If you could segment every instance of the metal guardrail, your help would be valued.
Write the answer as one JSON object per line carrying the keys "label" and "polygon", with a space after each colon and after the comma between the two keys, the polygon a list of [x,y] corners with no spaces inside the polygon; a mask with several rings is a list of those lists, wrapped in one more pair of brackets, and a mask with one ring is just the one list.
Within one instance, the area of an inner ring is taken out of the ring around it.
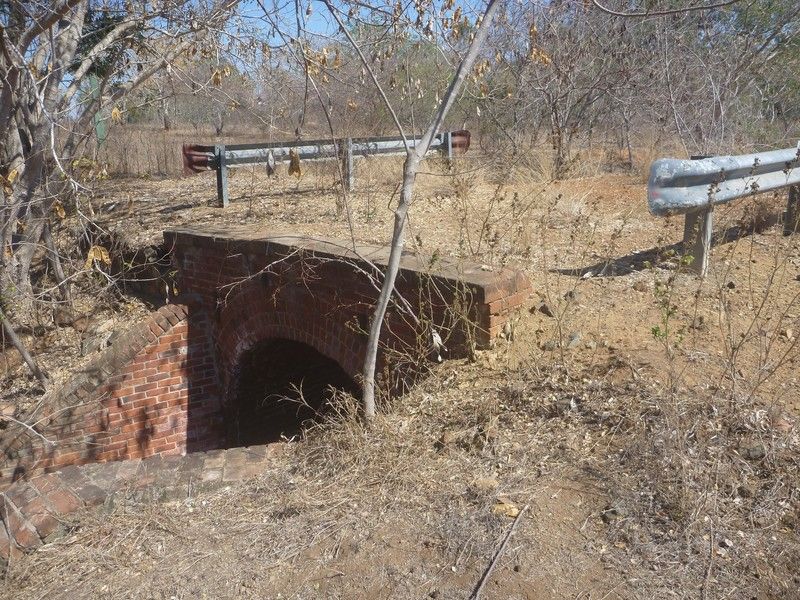
{"label": "metal guardrail", "polygon": [[798,226],[800,193],[800,144],[795,148],[746,155],[709,157],[700,156],[689,159],[659,159],[652,164],[648,184],[648,203],[651,213],[658,216],[685,214],[684,237],[684,249],[694,257],[691,267],[703,277],[707,273],[708,257],[711,246],[714,206],[744,197],[789,187],[789,198],[784,220],[784,234],[794,233]]}
{"label": "metal guardrail", "polygon": [[[248,165],[265,164],[271,172],[277,163],[291,161],[295,155],[299,161],[309,161],[338,159],[342,161],[345,189],[350,190],[355,186],[354,158],[367,156],[405,154],[405,146],[402,137],[373,137],[369,138],[348,138],[340,140],[318,140],[256,144],[210,145],[184,144],[182,148],[184,173],[189,174],[215,169],[217,176],[217,191],[219,206],[226,207],[229,203],[227,176],[228,169]],[[470,132],[465,130],[436,134],[428,152],[439,152],[452,159],[453,155],[466,153],[470,145]],[[420,138],[411,138],[407,140],[411,148],[420,142]]]}

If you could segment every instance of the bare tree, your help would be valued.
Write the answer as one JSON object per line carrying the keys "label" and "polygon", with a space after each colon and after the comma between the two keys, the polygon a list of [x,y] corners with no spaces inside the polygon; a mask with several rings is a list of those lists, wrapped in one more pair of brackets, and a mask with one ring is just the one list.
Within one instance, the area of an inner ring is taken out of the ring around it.
{"label": "bare tree", "polygon": [[[496,0],[488,0],[484,13],[478,19],[466,53],[458,65],[447,89],[441,99],[418,144],[412,145],[406,141],[406,156],[398,202],[394,212],[394,223],[389,256],[379,296],[373,313],[362,372],[363,382],[363,407],[365,418],[370,419],[376,414],[375,395],[375,379],[381,330],[385,316],[393,294],[405,240],[409,211],[412,205],[414,186],[417,173],[434,137],[441,127],[479,56],[500,3]],[[407,141],[408,135],[374,70],[372,64],[357,41],[345,26],[338,8],[329,0],[324,0],[330,14],[339,26],[340,30],[357,54],[365,71],[378,92],[400,135]],[[418,20],[427,26],[424,15],[418,13]],[[417,10],[421,9],[423,3],[418,3]]]}
{"label": "bare tree", "polygon": [[[160,72],[207,33],[224,26],[238,0],[219,0],[199,3],[186,0],[159,2],[96,2],[92,0],[62,0],[50,4],[21,0],[2,4],[0,11],[0,168],[4,194],[0,223],[0,299],[5,309],[4,325],[10,327],[9,320],[25,323],[32,319],[36,294],[31,274],[31,264],[47,233],[54,202],[58,196],[79,185],[70,176],[70,164],[93,135],[97,120],[122,119],[121,101],[133,91]],[[49,251],[48,258],[57,263],[59,254]],[[53,272],[63,272],[60,264],[55,264]]]}

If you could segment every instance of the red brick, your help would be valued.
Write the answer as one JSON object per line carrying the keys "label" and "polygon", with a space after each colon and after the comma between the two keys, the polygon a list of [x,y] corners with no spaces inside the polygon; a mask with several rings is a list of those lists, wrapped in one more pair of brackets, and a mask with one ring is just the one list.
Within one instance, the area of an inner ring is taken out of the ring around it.
{"label": "red brick", "polygon": [[153,382],[149,383],[146,383],[139,385],[135,387],[135,391],[137,394],[141,392],[145,392],[154,388],[157,387],[157,383]]}
{"label": "red brick", "polygon": [[43,475],[33,479],[29,482],[42,494],[45,494],[58,488],[58,481],[57,476],[51,475]]}
{"label": "red brick", "polygon": [[37,514],[30,517],[30,522],[37,532],[39,536],[43,539],[55,531],[58,527],[60,522],[52,515],[45,513]]}

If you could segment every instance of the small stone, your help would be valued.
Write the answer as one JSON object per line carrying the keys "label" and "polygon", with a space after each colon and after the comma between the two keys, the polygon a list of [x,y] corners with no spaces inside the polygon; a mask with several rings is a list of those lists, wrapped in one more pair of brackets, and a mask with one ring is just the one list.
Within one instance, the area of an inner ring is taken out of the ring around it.
{"label": "small stone", "polygon": [[564,295],[564,299],[568,302],[577,302],[582,298],[582,294],[577,290],[568,290]]}
{"label": "small stone", "polygon": [[475,480],[473,484],[474,489],[480,492],[489,492],[494,490],[498,488],[499,484],[498,480],[494,477],[482,477]]}
{"label": "small stone", "polygon": [[538,311],[548,317],[552,318],[555,316],[551,308],[546,302],[542,301],[536,307],[532,312]]}
{"label": "small stone", "polygon": [[601,512],[600,516],[603,521],[607,524],[612,524],[625,515],[625,511],[618,506],[609,505]]}
{"label": "small stone", "polygon": [[60,327],[70,326],[76,319],[74,314],[69,309],[61,307],[57,307],[53,312],[53,320],[56,325]]}
{"label": "small stone", "polygon": [[566,347],[569,349],[573,349],[577,347],[581,342],[582,336],[580,332],[572,332],[569,337],[569,340]]}
{"label": "small stone", "polygon": [[731,290],[736,288],[736,284],[732,281],[731,281],[726,284],[726,287]]}
{"label": "small stone", "polygon": [[649,291],[649,287],[647,283],[643,281],[637,281],[632,286],[635,291],[641,292],[645,292]]}
{"label": "small stone", "polygon": [[597,343],[593,340],[588,340],[584,343],[584,347],[589,350],[595,350],[597,347]]}
{"label": "small stone", "polygon": [[706,329],[705,317],[702,315],[696,315],[692,321],[690,328],[694,330],[702,330]]}
{"label": "small stone", "polygon": [[794,335],[793,330],[790,328],[786,328],[781,331],[781,335],[786,339],[789,341],[793,341]]}
{"label": "small stone", "polygon": [[568,413],[568,412],[577,408],[577,404],[574,398],[570,397],[563,397],[556,400],[553,405],[553,410],[556,415],[562,415]]}
{"label": "small stone", "polygon": [[740,446],[739,451],[742,456],[747,459],[752,460],[759,460],[763,459],[766,455],[766,449],[763,444],[757,444],[746,446]]}

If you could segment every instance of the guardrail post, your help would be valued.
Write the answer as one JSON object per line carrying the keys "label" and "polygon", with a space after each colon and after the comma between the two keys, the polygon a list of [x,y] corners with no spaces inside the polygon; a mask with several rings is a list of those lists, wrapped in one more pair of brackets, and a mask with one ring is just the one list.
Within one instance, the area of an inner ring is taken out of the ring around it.
{"label": "guardrail post", "polygon": [[[689,267],[702,277],[706,277],[712,241],[713,223],[713,204],[709,203],[709,207],[690,212],[685,215],[683,248],[684,255],[690,255],[694,258]],[[690,160],[701,160],[710,157],[707,155],[692,155]]]}
{"label": "guardrail post", "polygon": [[798,210],[800,207],[800,186],[791,186],[789,187],[787,208],[784,219],[783,228],[783,235],[791,235],[795,233],[800,225],[800,211]]}
{"label": "guardrail post", "polygon": [[228,189],[228,169],[225,162],[225,144],[215,145],[216,171],[218,206],[223,208],[227,207],[229,202]]}
{"label": "guardrail post", "polygon": [[353,156],[353,145],[352,138],[347,138],[345,142],[344,152],[342,154],[342,159],[343,163],[342,167],[343,173],[343,184],[346,191],[350,191],[354,188],[355,180]]}
{"label": "guardrail post", "polygon": [[713,204],[707,208],[685,214],[683,249],[684,253],[692,256],[693,260],[690,265],[691,269],[698,273],[701,277],[705,277],[707,271],[712,240],[713,224]]}

